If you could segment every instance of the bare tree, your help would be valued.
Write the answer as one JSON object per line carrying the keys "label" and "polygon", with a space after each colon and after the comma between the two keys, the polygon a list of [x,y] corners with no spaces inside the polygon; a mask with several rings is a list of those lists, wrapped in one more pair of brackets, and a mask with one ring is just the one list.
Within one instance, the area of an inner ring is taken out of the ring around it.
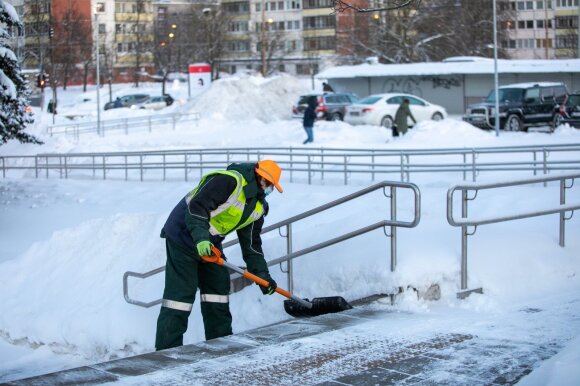
{"label": "bare tree", "polygon": [[[492,0],[423,0],[396,10],[358,14],[359,21],[355,22],[339,24],[339,34],[343,35],[342,46],[350,47],[347,58],[354,62],[360,61],[365,57],[371,55],[379,57],[382,62],[391,63],[403,63],[425,61],[438,61],[450,56],[465,55],[490,56],[492,52],[490,48],[493,41]],[[510,17],[507,7],[501,7],[501,12],[498,16],[498,27]],[[368,22],[370,34],[366,37],[361,26],[365,24],[360,21]],[[506,31],[498,28],[498,42],[505,37]],[[499,56],[505,56],[502,50]]]}
{"label": "bare tree", "polygon": [[53,51],[53,58],[54,62],[59,64],[61,70],[63,89],[66,89],[69,80],[76,72],[76,68],[77,64],[84,63],[92,59],[91,30],[89,21],[83,18],[74,8],[70,7],[64,13],[62,20],[54,22],[54,37],[51,41],[51,48]]}

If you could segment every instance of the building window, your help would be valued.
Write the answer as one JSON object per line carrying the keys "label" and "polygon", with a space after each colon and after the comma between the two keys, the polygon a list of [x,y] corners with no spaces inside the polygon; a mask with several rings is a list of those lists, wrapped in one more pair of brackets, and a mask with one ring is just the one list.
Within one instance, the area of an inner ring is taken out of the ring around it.
{"label": "building window", "polygon": [[325,36],[327,37],[322,37],[304,38],[304,51],[321,50],[332,50],[336,49],[336,38],[332,36]]}
{"label": "building window", "polygon": [[534,8],[534,2],[532,1],[526,1],[526,9],[529,10],[533,10]]}
{"label": "building window", "polygon": [[288,10],[295,9],[299,9],[301,8],[299,0],[292,0],[286,2],[286,9],[290,9]]}
{"label": "building window", "polygon": [[97,2],[96,4],[95,11],[98,13],[104,13],[105,11],[105,3],[103,2]]}
{"label": "building window", "polygon": [[336,19],[334,15],[327,15],[323,16],[305,17],[303,20],[303,26],[304,30],[315,29],[334,28],[336,23]]}
{"label": "building window", "polygon": [[101,34],[105,34],[106,32],[106,24],[102,23],[99,23],[98,28],[98,33]]}
{"label": "building window", "polygon": [[303,4],[303,8],[306,9],[329,8],[333,8],[334,4],[334,0],[305,0]]}
{"label": "building window", "polygon": [[526,22],[526,28],[529,29],[534,29],[534,22],[533,20],[529,20],[527,21]]}

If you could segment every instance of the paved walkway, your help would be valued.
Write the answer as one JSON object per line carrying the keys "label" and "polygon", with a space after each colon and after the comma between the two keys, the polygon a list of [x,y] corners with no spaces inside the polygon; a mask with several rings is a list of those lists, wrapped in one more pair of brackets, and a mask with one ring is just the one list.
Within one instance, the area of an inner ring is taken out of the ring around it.
{"label": "paved walkway", "polygon": [[[12,385],[75,385],[81,384],[176,385],[392,385],[513,385],[542,361],[556,354],[567,341],[559,334],[551,335],[544,324],[554,319],[553,331],[579,320],[578,300],[570,307],[561,306],[560,311],[572,308],[573,312],[564,317],[555,310],[547,311],[540,308],[525,308],[514,310],[513,315],[485,318],[485,314],[441,320],[436,315],[396,312],[384,304],[376,303],[356,307],[352,310],[313,318],[295,319],[228,337],[181,347],[83,367],[8,383]],[[539,318],[534,317],[540,312],[551,313]]]}

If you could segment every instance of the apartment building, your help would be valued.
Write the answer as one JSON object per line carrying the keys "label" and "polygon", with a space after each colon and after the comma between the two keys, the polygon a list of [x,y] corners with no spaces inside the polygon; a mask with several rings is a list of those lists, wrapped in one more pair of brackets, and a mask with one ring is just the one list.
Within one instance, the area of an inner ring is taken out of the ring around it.
{"label": "apartment building", "polygon": [[514,18],[503,25],[508,31],[508,40],[503,42],[503,46],[512,59],[541,59],[578,58],[578,27],[579,7],[578,0],[529,0],[523,1],[509,1],[510,10]]}
{"label": "apartment building", "polygon": [[554,0],[533,0],[521,1],[509,1],[510,12],[515,17],[502,26],[508,30],[508,42],[503,42],[503,46],[512,59],[550,59],[555,57],[555,36],[554,21],[555,15]]}
{"label": "apartment building", "polygon": [[580,40],[579,35],[580,31],[579,27],[580,11],[580,7],[579,0],[554,0],[556,4],[555,19],[556,58],[580,58]]}
{"label": "apartment building", "polygon": [[137,76],[148,82],[148,74],[152,73],[154,65],[153,48],[155,32],[154,23],[155,18],[153,0],[91,0],[91,5],[93,12],[93,27],[99,43],[99,65],[103,76],[110,77],[116,81],[133,81]]}

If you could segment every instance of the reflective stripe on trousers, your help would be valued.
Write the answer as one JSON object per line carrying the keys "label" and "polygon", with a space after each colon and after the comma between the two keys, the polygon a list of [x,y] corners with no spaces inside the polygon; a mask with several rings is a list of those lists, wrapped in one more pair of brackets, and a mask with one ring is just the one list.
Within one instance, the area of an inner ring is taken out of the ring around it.
{"label": "reflective stripe on trousers", "polygon": [[162,307],[164,307],[177,310],[186,312],[190,312],[192,309],[193,304],[192,303],[188,303],[171,300],[167,299],[163,299],[162,302]]}
{"label": "reflective stripe on trousers", "polygon": [[229,303],[229,296],[227,295],[206,294],[205,294],[201,294],[201,302],[216,303],[222,303],[226,304]]}

